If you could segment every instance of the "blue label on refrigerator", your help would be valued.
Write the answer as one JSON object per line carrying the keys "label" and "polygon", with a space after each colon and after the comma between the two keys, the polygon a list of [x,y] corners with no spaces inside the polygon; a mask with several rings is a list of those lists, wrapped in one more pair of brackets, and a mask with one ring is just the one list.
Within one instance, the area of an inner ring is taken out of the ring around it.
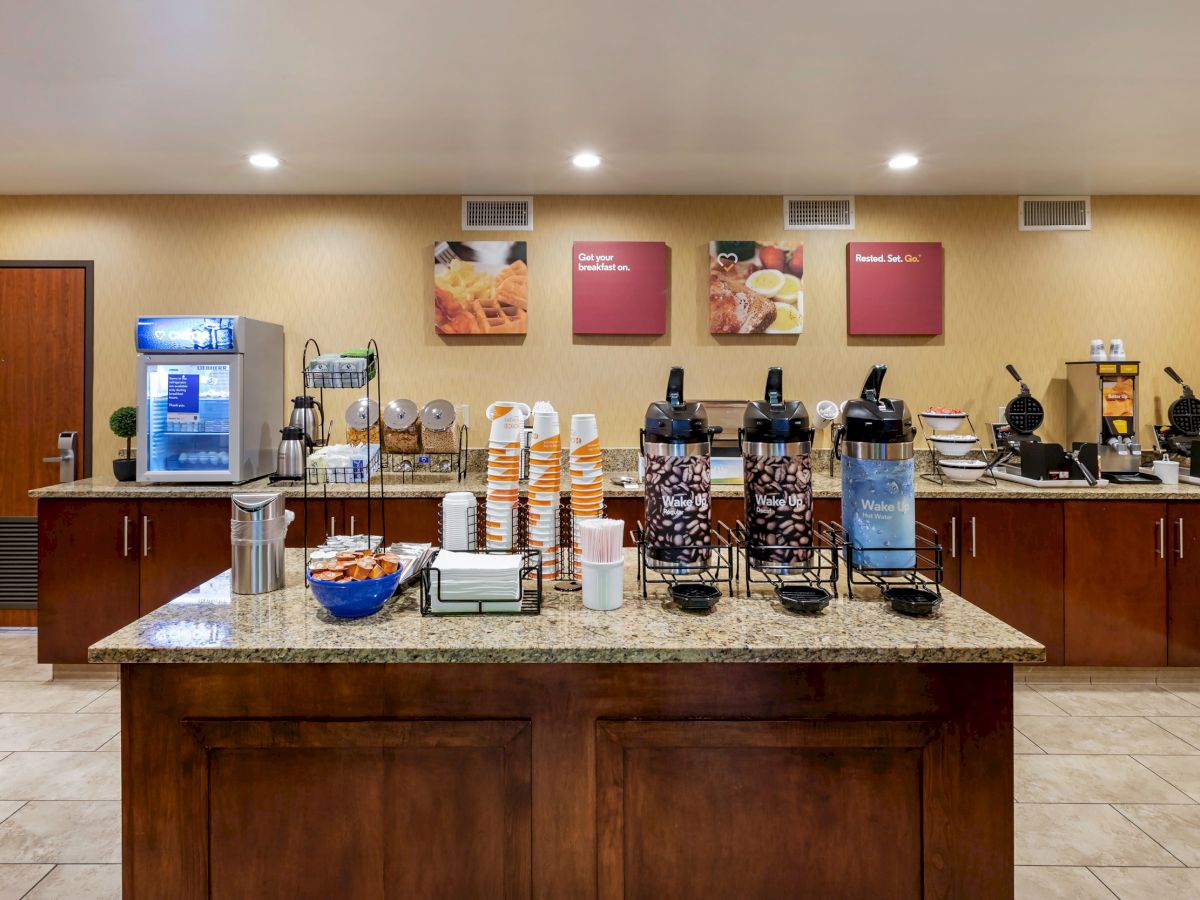
{"label": "blue label on refrigerator", "polygon": [[168,422],[197,422],[199,418],[199,375],[187,373],[168,373],[167,378],[167,411],[166,418]]}
{"label": "blue label on refrigerator", "polygon": [[166,317],[139,317],[136,328],[136,349],[140,352],[230,352],[235,351],[234,328],[235,317],[193,316],[170,316]]}

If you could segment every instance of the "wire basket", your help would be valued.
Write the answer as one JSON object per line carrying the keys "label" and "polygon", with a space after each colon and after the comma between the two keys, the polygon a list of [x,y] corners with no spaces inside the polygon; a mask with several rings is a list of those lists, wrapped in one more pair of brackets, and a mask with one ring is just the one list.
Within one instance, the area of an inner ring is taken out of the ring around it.
{"label": "wire basket", "polygon": [[373,354],[367,358],[367,366],[364,370],[344,371],[311,371],[306,367],[304,371],[304,383],[306,388],[351,389],[362,389],[377,376],[377,360]]}
{"label": "wire basket", "polygon": [[310,460],[306,468],[307,483],[312,485],[342,483],[366,484],[381,470],[381,456],[378,445],[372,444],[368,446],[368,458],[361,460],[355,459],[350,466],[314,466]]}
{"label": "wire basket", "polygon": [[[434,553],[421,573],[420,612],[424,616],[493,615],[538,615],[541,611],[543,595],[543,586],[541,554],[536,550],[525,549],[519,551],[497,550],[483,550],[467,551],[487,555],[505,555],[517,552],[522,558],[519,576],[521,587],[520,610],[503,610],[494,608],[494,604],[507,601],[458,599],[446,600],[441,599],[441,581],[440,572],[431,566],[440,551]],[[435,609],[434,601],[452,606],[452,609]]]}

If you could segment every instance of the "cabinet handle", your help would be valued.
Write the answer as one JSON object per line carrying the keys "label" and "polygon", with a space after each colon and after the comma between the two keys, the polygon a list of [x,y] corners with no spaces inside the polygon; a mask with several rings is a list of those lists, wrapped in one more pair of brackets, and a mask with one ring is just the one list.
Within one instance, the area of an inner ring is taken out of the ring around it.
{"label": "cabinet handle", "polygon": [[123,518],[123,556],[128,557],[130,552],[129,531],[130,517],[126,514]]}
{"label": "cabinet handle", "polygon": [[330,516],[330,525],[328,535],[333,537],[336,533],[336,520],[334,516]]}
{"label": "cabinet handle", "polygon": [[1157,533],[1157,554],[1160,559],[1165,559],[1165,518],[1159,518],[1156,523]]}
{"label": "cabinet handle", "polygon": [[150,551],[149,542],[149,525],[150,521],[148,516],[142,516],[142,541],[143,557],[148,556]]}
{"label": "cabinet handle", "polygon": [[956,517],[951,517],[950,524],[950,540],[951,538],[950,554],[951,558],[956,558],[957,554],[957,542],[956,538],[957,522]]}
{"label": "cabinet handle", "polygon": [[976,517],[970,517],[971,535],[970,554],[972,558],[976,557]]}
{"label": "cabinet handle", "polygon": [[352,514],[350,517],[349,534],[353,535],[356,534],[355,527],[355,518]]}
{"label": "cabinet handle", "polygon": [[1182,560],[1184,557],[1184,524],[1183,519],[1181,516],[1177,521],[1177,539],[1176,552],[1177,558]]}

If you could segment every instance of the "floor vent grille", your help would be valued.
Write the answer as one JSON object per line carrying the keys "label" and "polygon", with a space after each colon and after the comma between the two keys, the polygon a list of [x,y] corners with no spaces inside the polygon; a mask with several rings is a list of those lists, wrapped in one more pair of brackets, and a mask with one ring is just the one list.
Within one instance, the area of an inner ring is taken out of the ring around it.
{"label": "floor vent grille", "polygon": [[793,196],[784,198],[784,230],[853,230],[855,226],[855,202],[853,196]]}
{"label": "floor vent grille", "polygon": [[1091,198],[1086,196],[1051,196],[1041,197],[1023,196],[1019,198],[1019,231],[1085,231],[1092,229]]}
{"label": "floor vent grille", "polygon": [[467,231],[533,231],[533,197],[499,197],[463,196],[462,201],[462,230]]}

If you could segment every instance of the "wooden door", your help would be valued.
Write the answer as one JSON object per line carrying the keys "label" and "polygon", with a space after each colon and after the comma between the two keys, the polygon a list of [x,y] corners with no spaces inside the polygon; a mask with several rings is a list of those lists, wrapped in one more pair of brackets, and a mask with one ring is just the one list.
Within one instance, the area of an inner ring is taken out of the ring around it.
{"label": "wooden door", "polygon": [[962,527],[959,532],[961,576],[961,593],[966,599],[1045,645],[1048,665],[1061,665],[1064,660],[1064,531],[1062,503],[1057,501],[1019,500],[1009,501],[963,499],[960,505]]}
{"label": "wooden door", "polygon": [[85,361],[87,338],[86,270],[82,267],[0,267],[0,436],[0,517],[35,517],[37,503],[26,495],[29,490],[60,482],[58,462],[43,462],[43,457],[56,456],[58,434],[62,431],[77,431],[76,478],[89,473],[84,462],[89,462],[87,410],[89,403]]}
{"label": "wooden door", "polygon": [[936,531],[942,547],[943,585],[950,591],[961,594],[962,523],[959,500],[923,499],[916,500],[916,516],[918,521]]}
{"label": "wooden door", "polygon": [[1167,505],[1168,545],[1168,634],[1167,665],[1200,666],[1200,503],[1173,502]]}
{"label": "wooden door", "polygon": [[1066,663],[1072,665],[1115,666],[1165,666],[1167,650],[1166,504],[1159,502],[1121,500],[1112,502],[1078,501],[1064,503],[1066,561],[1065,608]]}
{"label": "wooden door", "polygon": [[50,664],[86,664],[88,647],[139,617],[139,575],[138,506],[136,501],[42,499],[38,503],[39,556],[40,560],[38,662]]}
{"label": "wooden door", "polygon": [[140,615],[145,615],[231,567],[230,520],[230,500],[220,498],[186,500],[142,500],[140,504],[136,548],[140,561]]}

